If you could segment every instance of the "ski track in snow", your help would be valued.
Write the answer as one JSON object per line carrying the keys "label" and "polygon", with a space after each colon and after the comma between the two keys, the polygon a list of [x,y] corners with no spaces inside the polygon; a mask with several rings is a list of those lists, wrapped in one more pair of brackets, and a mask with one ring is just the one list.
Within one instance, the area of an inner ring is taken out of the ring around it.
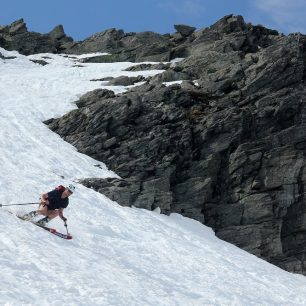
{"label": "ski track in snow", "polygon": [[[107,170],[104,164],[77,152],[75,148],[50,131],[41,121],[60,116],[76,108],[74,103],[81,95],[105,84],[101,82],[90,82],[89,79],[125,75],[134,76],[141,73],[121,71],[134,64],[128,63],[98,64],[81,64],[86,67],[74,67],[75,59],[51,54],[23,56],[15,52],[8,52],[0,48],[0,52],[5,56],[16,55],[16,59],[0,61],[0,166],[1,172],[0,189],[0,204],[36,202],[41,194],[59,184],[67,184],[74,180],[77,189],[64,213],[68,218],[69,230],[74,238],[70,241],[63,240],[43,230],[8,213],[6,207],[0,208],[0,305],[155,305],[306,305],[306,277],[299,275],[290,274],[216,238],[212,230],[193,220],[174,214],[169,217],[141,209],[121,207],[104,196],[76,183],[77,179],[88,177],[111,177],[117,174]],[[57,219],[50,222],[50,226],[65,232],[62,221]],[[51,63],[45,66],[35,64],[28,59],[43,59]],[[116,93],[124,91],[125,87],[111,87]],[[144,71],[142,75],[153,75],[161,71]],[[12,206],[10,211],[26,210]]]}

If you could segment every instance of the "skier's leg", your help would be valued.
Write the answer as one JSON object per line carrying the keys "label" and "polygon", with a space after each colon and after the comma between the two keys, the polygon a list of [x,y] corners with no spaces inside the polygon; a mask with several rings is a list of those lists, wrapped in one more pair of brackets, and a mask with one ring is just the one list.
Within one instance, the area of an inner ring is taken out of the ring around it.
{"label": "skier's leg", "polygon": [[54,209],[56,210],[51,210],[47,211],[46,217],[47,216],[49,220],[51,220],[59,215],[58,209]]}
{"label": "skier's leg", "polygon": [[48,210],[48,209],[47,205],[40,204],[37,210],[37,214],[47,216]]}
{"label": "skier's leg", "polygon": [[36,224],[40,225],[41,226],[45,226],[47,222],[48,223],[51,220],[59,215],[57,208],[56,210],[48,210],[45,212],[44,210],[43,212],[45,216],[45,217],[37,221]]}
{"label": "skier's leg", "polygon": [[18,216],[22,219],[28,221],[32,220],[33,218],[40,214],[45,215],[44,213],[47,211],[47,208],[41,204],[40,204],[37,210],[32,211],[26,214]]}

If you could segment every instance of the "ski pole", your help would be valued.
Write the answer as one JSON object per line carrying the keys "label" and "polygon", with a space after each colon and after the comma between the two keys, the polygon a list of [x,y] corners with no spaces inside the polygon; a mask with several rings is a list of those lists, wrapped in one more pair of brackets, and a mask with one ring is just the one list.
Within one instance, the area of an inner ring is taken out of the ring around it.
{"label": "ski pole", "polygon": [[37,202],[34,203],[21,203],[7,204],[1,204],[0,202],[0,207],[9,206],[25,205],[26,205],[41,204]]}
{"label": "ski pole", "polygon": [[69,235],[68,228],[68,224],[67,226],[66,220],[64,224],[64,225],[66,229],[67,233],[67,235]]}

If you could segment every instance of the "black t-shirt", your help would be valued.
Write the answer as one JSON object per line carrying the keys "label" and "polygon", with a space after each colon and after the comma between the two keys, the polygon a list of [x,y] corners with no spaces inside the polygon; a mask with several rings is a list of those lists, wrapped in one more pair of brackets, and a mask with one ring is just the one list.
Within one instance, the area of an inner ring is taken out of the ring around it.
{"label": "black t-shirt", "polygon": [[61,208],[65,208],[68,206],[69,202],[69,201],[68,197],[64,198],[61,198],[62,193],[55,189],[55,190],[50,191],[48,194],[49,205],[48,206],[48,210],[53,210]]}

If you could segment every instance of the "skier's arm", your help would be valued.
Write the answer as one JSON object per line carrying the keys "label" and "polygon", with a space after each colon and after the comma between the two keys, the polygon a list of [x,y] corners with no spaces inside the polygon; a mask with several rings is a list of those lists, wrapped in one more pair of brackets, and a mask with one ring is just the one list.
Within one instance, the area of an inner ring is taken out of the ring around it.
{"label": "skier's arm", "polygon": [[44,205],[49,205],[48,197],[48,193],[44,193],[43,195],[42,193],[41,199],[41,203]]}
{"label": "skier's arm", "polygon": [[58,209],[59,215],[61,219],[65,222],[67,219],[64,217],[63,212],[63,210],[65,209],[62,208]]}

